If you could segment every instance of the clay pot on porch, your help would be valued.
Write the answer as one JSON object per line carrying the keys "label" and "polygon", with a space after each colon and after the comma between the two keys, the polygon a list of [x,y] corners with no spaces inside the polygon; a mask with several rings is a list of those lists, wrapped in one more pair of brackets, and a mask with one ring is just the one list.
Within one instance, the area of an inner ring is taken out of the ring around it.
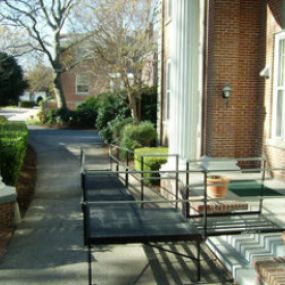
{"label": "clay pot on porch", "polygon": [[214,175],[212,176],[208,176],[207,179],[207,193],[210,197],[215,198],[221,198],[226,196],[227,195],[228,185],[229,180],[225,177],[223,177],[218,175]]}

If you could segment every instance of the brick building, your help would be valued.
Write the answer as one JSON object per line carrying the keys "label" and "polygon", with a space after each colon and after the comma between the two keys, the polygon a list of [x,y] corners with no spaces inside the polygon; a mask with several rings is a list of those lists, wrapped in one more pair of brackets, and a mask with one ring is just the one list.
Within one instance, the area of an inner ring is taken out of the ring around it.
{"label": "brick building", "polygon": [[[265,154],[272,166],[277,167],[285,165],[285,6],[285,0],[177,0],[161,0],[161,26],[159,56],[160,110],[159,116],[160,136],[163,144],[169,144],[170,152],[179,154],[185,158],[195,158],[205,155],[216,157],[255,157]],[[228,88],[230,92],[230,97],[223,96]]]}
{"label": "brick building", "polygon": [[[97,95],[98,94],[109,90],[110,88],[108,73],[104,68],[104,64],[101,64],[88,55],[90,49],[88,45],[88,38],[80,40],[75,35],[71,34],[62,38],[62,46],[63,46],[61,54],[65,67],[65,72],[62,73],[61,80],[63,91],[66,101],[67,107],[72,110],[74,109],[88,97]],[[73,44],[77,42],[79,44]]]}

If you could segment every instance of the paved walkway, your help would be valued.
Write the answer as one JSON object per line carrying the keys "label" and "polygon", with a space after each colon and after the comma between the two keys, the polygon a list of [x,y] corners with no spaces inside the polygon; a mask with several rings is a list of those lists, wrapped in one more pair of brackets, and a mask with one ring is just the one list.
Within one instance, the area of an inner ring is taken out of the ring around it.
{"label": "paved walkway", "polygon": [[[86,252],[83,246],[82,233],[82,216],[79,202],[81,197],[79,167],[79,154],[80,146],[87,147],[91,146],[97,162],[106,163],[100,144],[99,138],[94,131],[87,131],[53,130],[36,128],[31,130],[30,140],[38,154],[38,177],[35,197],[22,223],[16,231],[5,257],[0,263],[0,285],[7,285],[66,285],[70,284],[87,285],[87,273]],[[169,254],[151,247],[134,244],[135,245],[112,246],[97,247],[94,257],[94,284],[101,285],[109,284],[114,285],[147,285],[198,284],[195,280],[196,272],[192,262],[186,259]],[[228,277],[215,260],[209,260],[209,250],[205,247],[202,252],[203,259],[202,266],[202,284],[212,284],[219,281],[223,284]],[[188,244],[173,245],[169,244],[170,249],[190,253],[195,249]]]}
{"label": "paved walkway", "polygon": [[87,279],[86,253],[83,247],[82,234],[82,221],[79,202],[80,202],[79,147],[99,143],[99,139],[94,132],[39,129],[32,129],[30,139],[38,155],[38,177],[35,197],[22,223],[16,231],[4,260],[0,264],[0,285],[51,284],[87,284]]}

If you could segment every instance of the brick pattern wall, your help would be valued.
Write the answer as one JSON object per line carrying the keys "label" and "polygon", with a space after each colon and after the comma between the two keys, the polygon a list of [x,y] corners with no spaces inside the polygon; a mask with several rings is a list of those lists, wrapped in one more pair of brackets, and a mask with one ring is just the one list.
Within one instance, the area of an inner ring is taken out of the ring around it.
{"label": "brick pattern wall", "polygon": [[4,225],[5,226],[9,226],[13,225],[14,221],[15,207],[14,202],[12,203],[8,203],[0,204],[0,227]]}
{"label": "brick pattern wall", "polygon": [[[208,67],[207,92],[207,122],[206,154],[212,156],[219,157],[223,156],[236,157],[244,157],[261,155],[262,143],[262,123],[262,100],[259,98],[263,96],[261,85],[263,80],[258,76],[263,64],[261,55],[264,54],[265,47],[261,45],[261,41],[264,22],[264,14],[265,1],[239,0],[211,0],[209,10],[210,15],[209,20],[209,38]],[[225,83],[230,83],[232,87],[232,96],[226,101],[222,96],[222,90]]]}

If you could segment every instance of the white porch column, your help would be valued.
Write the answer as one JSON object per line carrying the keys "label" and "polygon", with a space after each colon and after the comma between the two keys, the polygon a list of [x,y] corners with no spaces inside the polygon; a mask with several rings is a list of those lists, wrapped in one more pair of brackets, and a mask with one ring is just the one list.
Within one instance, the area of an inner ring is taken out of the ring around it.
{"label": "white porch column", "polygon": [[200,104],[199,85],[201,81],[199,59],[200,59],[199,50],[200,14],[201,10],[199,4],[200,0],[177,0],[173,2],[173,24],[170,51],[172,63],[171,84],[170,114],[169,131],[168,135],[169,139],[169,153],[179,154],[183,158],[188,159],[197,157],[198,126],[200,110],[199,112]]}

